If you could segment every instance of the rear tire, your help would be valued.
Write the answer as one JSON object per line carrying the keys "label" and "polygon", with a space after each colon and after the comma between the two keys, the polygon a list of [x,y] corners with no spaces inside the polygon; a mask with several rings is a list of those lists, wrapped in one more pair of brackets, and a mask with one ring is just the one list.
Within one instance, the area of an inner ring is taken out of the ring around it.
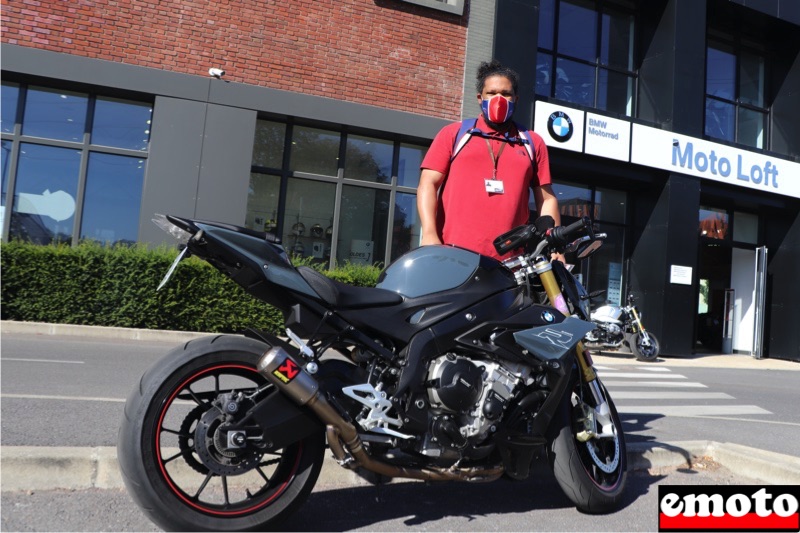
{"label": "rear tire", "polygon": [[648,362],[657,359],[660,352],[660,347],[657,338],[651,333],[647,333],[649,340],[649,345],[645,343],[645,339],[642,333],[640,332],[635,334],[631,340],[631,351],[639,361],[646,361]]}
{"label": "rear tire", "polygon": [[321,470],[325,445],[324,434],[320,431],[274,452],[265,452],[249,440],[240,450],[225,447],[223,432],[215,431],[223,424],[224,416],[210,402],[233,390],[249,396],[259,389],[258,398],[279,392],[270,389],[267,381],[256,369],[258,358],[271,347],[257,340],[234,336],[215,336],[195,340],[175,349],[148,370],[128,399],[118,441],[118,457],[124,481],[130,495],[153,522],[165,530],[190,531],[234,531],[262,529],[283,519],[299,507],[311,491]]}
{"label": "rear tire", "polygon": [[556,480],[566,495],[580,511],[594,514],[612,512],[619,507],[626,487],[627,467],[626,447],[621,423],[614,405],[605,388],[600,384],[601,390],[610,409],[610,428],[614,435],[614,438],[593,438],[585,442],[580,442],[576,437],[575,427],[578,419],[583,416],[581,410],[576,404],[581,395],[587,402],[592,396],[588,388],[578,381],[573,388],[573,392],[566,397],[553,421],[556,432],[549,448],[549,458]]}

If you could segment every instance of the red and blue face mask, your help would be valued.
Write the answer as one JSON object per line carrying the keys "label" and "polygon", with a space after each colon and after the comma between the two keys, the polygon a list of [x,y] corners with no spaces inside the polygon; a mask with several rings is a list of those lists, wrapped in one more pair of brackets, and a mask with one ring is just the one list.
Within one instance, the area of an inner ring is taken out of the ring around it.
{"label": "red and blue face mask", "polygon": [[514,111],[514,102],[507,99],[500,94],[496,94],[490,98],[482,101],[481,105],[485,118],[489,121],[496,124],[502,124],[511,119]]}

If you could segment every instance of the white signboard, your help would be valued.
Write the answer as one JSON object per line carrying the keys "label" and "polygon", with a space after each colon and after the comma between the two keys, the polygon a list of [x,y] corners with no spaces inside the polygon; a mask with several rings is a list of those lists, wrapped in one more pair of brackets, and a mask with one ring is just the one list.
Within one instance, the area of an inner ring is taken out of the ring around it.
{"label": "white signboard", "polygon": [[631,162],[735,185],[793,197],[800,198],[800,164],[695,138],[637,124],[633,124],[631,155]]}
{"label": "white signboard", "polygon": [[687,266],[671,265],[670,276],[670,283],[674,284],[691,285],[692,283],[692,267]]}
{"label": "white signboard", "polygon": [[631,130],[631,124],[626,121],[586,112],[585,153],[623,161],[629,161]]}
{"label": "white signboard", "polygon": [[350,262],[357,264],[372,264],[373,245],[373,241],[366,240],[352,239],[351,244],[349,258]]}
{"label": "white signboard", "polygon": [[534,124],[533,130],[542,137],[546,145],[559,148],[642,165],[713,180],[736,186],[759,190],[796,198],[800,198],[800,163],[795,162],[634,123],[543,101],[537,101],[535,105]]}
{"label": "white signboard", "polygon": [[541,136],[547,145],[573,151],[583,152],[584,121],[585,112],[562,106],[540,101],[535,102],[534,131]]}

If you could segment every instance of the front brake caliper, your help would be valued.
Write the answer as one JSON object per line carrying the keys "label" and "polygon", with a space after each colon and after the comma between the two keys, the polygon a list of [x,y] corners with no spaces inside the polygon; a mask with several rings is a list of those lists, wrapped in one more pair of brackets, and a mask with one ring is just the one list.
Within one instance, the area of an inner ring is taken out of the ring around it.
{"label": "front brake caliper", "polygon": [[597,435],[597,428],[594,409],[580,400],[578,404],[574,409],[576,414],[574,428],[576,439],[581,442],[586,442]]}

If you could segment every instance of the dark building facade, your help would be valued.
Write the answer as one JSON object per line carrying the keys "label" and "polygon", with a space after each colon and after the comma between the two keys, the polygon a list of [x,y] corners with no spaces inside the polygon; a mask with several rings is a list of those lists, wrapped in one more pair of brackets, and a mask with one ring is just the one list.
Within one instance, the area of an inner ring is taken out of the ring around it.
{"label": "dark building facade", "polygon": [[150,221],[154,213],[172,213],[276,231],[293,252],[321,262],[390,262],[420,243],[415,198],[420,162],[433,136],[446,123],[478,114],[473,81],[478,63],[495,57],[521,73],[520,99],[514,119],[537,131],[547,143],[563,217],[592,216],[609,236],[603,249],[576,270],[590,290],[605,290],[608,302],[621,303],[629,292],[636,295],[647,325],[661,340],[663,354],[682,355],[708,349],[800,360],[800,282],[800,4],[787,0],[357,0],[273,3],[208,1],[66,2],[52,0],[4,4],[2,16],[2,237],[8,239],[162,243],[165,237]]}

